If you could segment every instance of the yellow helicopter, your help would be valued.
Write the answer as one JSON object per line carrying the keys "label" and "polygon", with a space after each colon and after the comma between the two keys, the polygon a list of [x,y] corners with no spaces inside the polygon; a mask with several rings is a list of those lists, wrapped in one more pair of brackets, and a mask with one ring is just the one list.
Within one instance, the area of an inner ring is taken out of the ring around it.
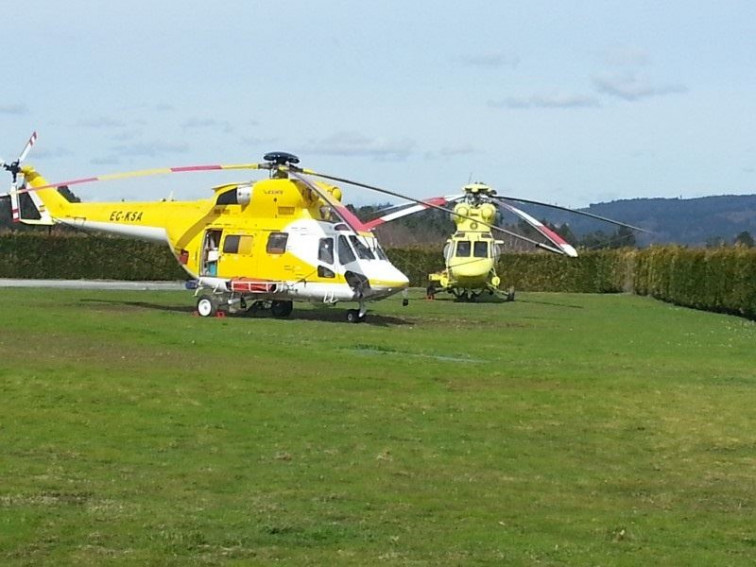
{"label": "yellow helicopter", "polygon": [[[643,229],[587,212],[525,199],[497,196],[496,191],[486,184],[477,182],[464,186],[461,194],[430,199],[399,208],[393,207],[391,212],[366,223],[366,227],[372,230],[385,223],[431,208],[440,208],[444,205],[456,203],[450,216],[457,229],[446,242],[443,252],[445,264],[444,270],[428,275],[427,297],[432,300],[439,291],[453,294],[459,300],[473,301],[482,293],[487,292],[509,301],[514,300],[515,294],[514,288],[500,289],[501,280],[496,271],[503,241],[495,238],[492,232],[500,232],[548,251],[570,257],[577,257],[577,251],[558,234],[535,218],[507,201],[518,201],[562,210],[637,230]],[[541,242],[495,225],[500,210],[509,211],[524,221],[544,237],[547,243]]]}
{"label": "yellow helicopter", "polygon": [[[265,155],[263,163],[189,166],[146,170],[84,178],[58,183],[48,183],[32,166],[22,163],[37,139],[35,132],[18,158],[12,163],[0,163],[13,177],[9,193],[14,222],[43,225],[61,224],[83,229],[167,243],[175,257],[194,282],[197,312],[203,317],[267,308],[277,317],[286,317],[292,312],[293,302],[301,300],[320,303],[357,302],[360,307],[346,311],[348,322],[364,321],[368,302],[388,297],[407,288],[409,279],[389,261],[373,233],[341,203],[341,189],[321,181],[312,181],[308,176],[341,180],[298,167],[299,158],[286,152],[272,152]],[[225,184],[214,188],[212,198],[194,201],[114,202],[72,203],[64,197],[58,188],[121,178],[181,172],[224,170],[268,170],[269,178],[254,182]],[[39,213],[39,219],[23,218],[18,195],[27,193]]]}

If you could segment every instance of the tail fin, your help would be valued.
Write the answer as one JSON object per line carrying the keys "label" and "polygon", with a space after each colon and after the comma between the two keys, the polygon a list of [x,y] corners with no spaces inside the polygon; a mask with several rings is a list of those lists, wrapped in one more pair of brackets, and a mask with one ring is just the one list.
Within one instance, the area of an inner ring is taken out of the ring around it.
{"label": "tail fin", "polygon": [[72,204],[60,194],[56,188],[50,187],[36,191],[35,187],[46,187],[48,183],[33,167],[24,165],[21,170],[24,176],[27,187],[25,190],[40,213],[40,220],[22,219],[19,220],[28,224],[42,224],[51,225],[55,223],[54,219],[67,215]]}

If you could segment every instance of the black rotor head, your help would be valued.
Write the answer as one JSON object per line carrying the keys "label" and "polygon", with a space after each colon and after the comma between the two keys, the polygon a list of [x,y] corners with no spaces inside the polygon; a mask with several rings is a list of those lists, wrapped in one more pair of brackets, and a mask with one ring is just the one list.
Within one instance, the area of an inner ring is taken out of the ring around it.
{"label": "black rotor head", "polygon": [[271,165],[280,166],[285,166],[293,164],[298,164],[300,161],[298,157],[290,153],[286,152],[269,152],[264,155],[263,158],[265,161],[271,163]]}
{"label": "black rotor head", "polygon": [[17,160],[11,163],[2,163],[3,170],[4,169],[12,174],[14,184],[17,181],[17,177],[21,170],[20,167],[20,162],[21,161]]}

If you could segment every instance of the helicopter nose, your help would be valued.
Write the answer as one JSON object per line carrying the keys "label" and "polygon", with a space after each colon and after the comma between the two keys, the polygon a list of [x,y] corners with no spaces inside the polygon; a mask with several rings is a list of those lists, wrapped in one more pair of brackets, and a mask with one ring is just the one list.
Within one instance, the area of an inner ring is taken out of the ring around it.
{"label": "helicopter nose", "polygon": [[377,295],[386,296],[396,293],[405,289],[409,286],[409,281],[406,275],[388,262],[381,262],[381,266],[372,266],[367,274],[370,282],[370,287]]}

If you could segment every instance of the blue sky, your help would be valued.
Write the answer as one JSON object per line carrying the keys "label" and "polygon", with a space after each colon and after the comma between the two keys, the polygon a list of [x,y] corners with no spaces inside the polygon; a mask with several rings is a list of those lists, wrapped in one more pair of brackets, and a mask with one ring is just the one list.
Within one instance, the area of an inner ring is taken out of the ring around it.
{"label": "blue sky", "polygon": [[[756,194],[756,2],[725,0],[715,2],[647,1],[356,1],[142,1],[29,0],[15,5],[0,25],[5,81],[0,97],[1,157],[10,161],[35,129],[40,139],[28,159],[51,181],[155,167],[259,161],[263,153],[279,149],[300,155],[303,166],[420,197],[454,193],[469,180],[485,181],[504,193],[574,207],[618,198]],[[256,176],[255,173],[187,174],[78,187],[76,192],[86,200],[119,199],[199,198],[214,184]],[[347,189],[345,201],[360,204],[386,201],[362,190]]]}

